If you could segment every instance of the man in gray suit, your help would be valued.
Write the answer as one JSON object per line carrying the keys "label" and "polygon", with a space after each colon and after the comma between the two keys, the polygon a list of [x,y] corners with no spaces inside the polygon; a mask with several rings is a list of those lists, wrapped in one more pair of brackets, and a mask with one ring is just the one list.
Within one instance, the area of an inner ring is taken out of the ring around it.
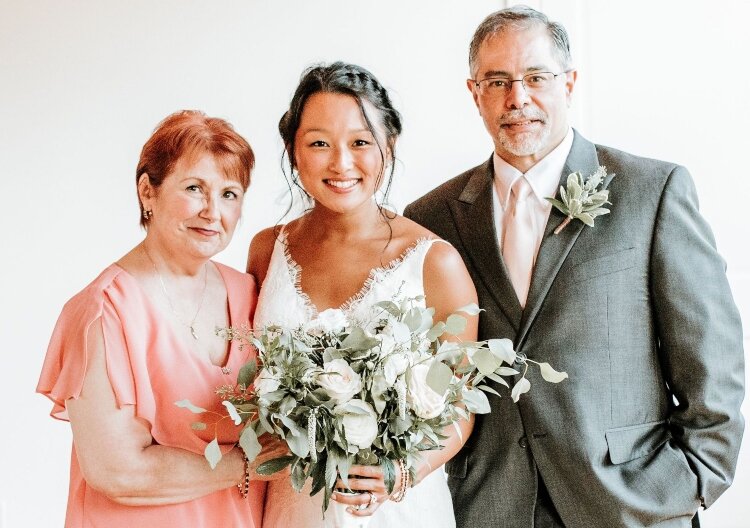
{"label": "man in gray suit", "polygon": [[[739,409],[745,390],[741,324],[710,229],[699,214],[694,186],[685,167],[643,158],[588,142],[568,125],[568,106],[576,80],[565,29],[531,8],[517,7],[493,13],[478,28],[471,43],[469,88],[496,148],[489,160],[443,184],[406,208],[405,214],[452,243],[461,252],[477,288],[481,305],[480,338],[513,338],[517,352],[569,372],[570,378],[559,384],[539,383],[532,373],[533,390],[514,405],[509,397],[491,398],[492,413],[476,417],[474,432],[463,450],[446,466],[459,527],[546,527],[689,526],[700,507],[709,507],[732,482],[744,425]],[[597,189],[609,191],[609,214],[593,218],[578,215],[557,234],[553,231],[567,219],[545,199],[567,184],[569,173],[593,174],[601,164],[608,173]]]}

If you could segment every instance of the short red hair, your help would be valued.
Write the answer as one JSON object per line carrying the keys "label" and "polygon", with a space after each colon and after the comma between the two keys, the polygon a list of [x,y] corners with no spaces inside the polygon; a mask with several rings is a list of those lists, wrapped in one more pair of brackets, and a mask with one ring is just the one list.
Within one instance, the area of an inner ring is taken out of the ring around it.
{"label": "short red hair", "polygon": [[[206,116],[203,112],[195,110],[182,110],[170,115],[160,122],[142,149],[137,169],[136,183],[145,172],[152,186],[158,189],[180,160],[184,158],[197,160],[201,155],[208,154],[212,155],[223,173],[229,178],[239,182],[246,191],[248,187],[255,159],[253,151],[247,141],[235,131],[231,124],[222,119]],[[142,227],[147,224],[143,216],[143,205],[139,200]]]}

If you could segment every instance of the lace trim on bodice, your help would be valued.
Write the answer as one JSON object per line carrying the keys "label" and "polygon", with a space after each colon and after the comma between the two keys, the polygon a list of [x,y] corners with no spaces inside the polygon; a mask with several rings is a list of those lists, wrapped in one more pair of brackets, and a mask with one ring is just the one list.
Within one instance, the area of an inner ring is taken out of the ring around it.
{"label": "lace trim on bodice", "polygon": [[[403,263],[424,248],[425,244],[430,244],[436,240],[425,237],[421,237],[400,255],[385,265],[371,269],[360,290],[342,304],[336,308],[346,313],[354,311],[358,304],[362,302],[370,293],[374,284],[385,282]],[[314,318],[319,314],[318,308],[301,287],[302,268],[293,258],[289,249],[286,231],[282,230],[278,241],[283,248],[283,253],[292,283],[297,294]]]}
{"label": "lace trim on bodice", "polygon": [[[289,251],[286,232],[282,229],[275,242],[268,269],[260,294],[255,317],[255,327],[260,328],[271,324],[294,327],[307,323],[319,315],[319,310],[301,286],[302,267],[295,261]],[[400,294],[409,297],[424,295],[423,282],[423,267],[426,253],[437,239],[422,237],[417,240],[398,257],[386,265],[371,269],[360,290],[336,309],[342,311],[353,322],[366,318],[372,306],[379,301],[391,299]]]}

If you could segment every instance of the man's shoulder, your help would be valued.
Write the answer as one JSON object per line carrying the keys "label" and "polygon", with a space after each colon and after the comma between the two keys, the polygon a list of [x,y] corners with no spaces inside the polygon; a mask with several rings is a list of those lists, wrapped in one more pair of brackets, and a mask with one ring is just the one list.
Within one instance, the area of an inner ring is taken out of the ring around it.
{"label": "man's shoulder", "polygon": [[407,206],[407,211],[416,211],[422,209],[432,209],[446,202],[447,200],[458,199],[466,188],[469,181],[473,176],[486,172],[487,168],[487,161],[467,170],[439,185],[416,200]]}
{"label": "man's shoulder", "polygon": [[604,145],[596,144],[595,147],[600,165],[606,167],[608,172],[622,175],[626,175],[631,178],[657,179],[668,177],[679,165],[675,163],[671,162],[637,155]]}

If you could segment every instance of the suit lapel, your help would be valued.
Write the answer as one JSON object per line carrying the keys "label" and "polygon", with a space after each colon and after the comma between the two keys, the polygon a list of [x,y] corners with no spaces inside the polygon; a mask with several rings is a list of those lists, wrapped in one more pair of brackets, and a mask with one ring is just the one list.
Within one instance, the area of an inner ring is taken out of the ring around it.
{"label": "suit lapel", "polygon": [[522,310],[508,275],[507,269],[501,257],[493,215],[493,171],[492,156],[487,162],[475,168],[459,198],[448,203],[460,237],[473,267],[501,310],[516,331],[521,320]]}
{"label": "suit lapel", "polygon": [[[520,348],[550,289],[552,284],[571,249],[585,226],[582,222],[573,219],[557,236],[552,232],[566,217],[553,207],[547,222],[532,276],[529,293],[516,340],[516,347]],[[580,172],[586,177],[595,171],[599,165],[595,146],[574,131],[574,140],[560,179],[560,185],[565,187],[569,173]],[[612,175],[608,176],[601,187],[605,189]]]}

